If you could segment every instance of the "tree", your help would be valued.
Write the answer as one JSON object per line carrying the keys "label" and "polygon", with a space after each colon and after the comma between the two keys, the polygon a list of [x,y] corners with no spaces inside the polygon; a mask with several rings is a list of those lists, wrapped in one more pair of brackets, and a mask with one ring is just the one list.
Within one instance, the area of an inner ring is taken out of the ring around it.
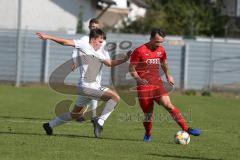
{"label": "tree", "polygon": [[217,3],[213,4],[208,0],[146,0],[146,2],[150,7],[147,12],[145,17],[137,20],[129,24],[129,22],[124,24],[124,27],[120,30],[123,32],[147,33],[152,28],[159,27],[166,31],[169,35],[183,35],[187,36],[204,35],[208,36],[213,34],[216,36],[224,36],[225,25],[228,21],[228,17],[221,15],[221,3]]}
{"label": "tree", "polygon": [[83,14],[82,9],[83,11],[83,6],[80,6],[80,10],[78,18],[77,29],[77,33],[85,33],[84,29],[83,28]]}

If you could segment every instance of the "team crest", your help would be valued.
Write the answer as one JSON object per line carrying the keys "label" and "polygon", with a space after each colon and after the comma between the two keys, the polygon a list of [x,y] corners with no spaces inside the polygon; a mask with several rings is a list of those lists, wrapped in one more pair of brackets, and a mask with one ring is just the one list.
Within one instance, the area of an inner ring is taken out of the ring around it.
{"label": "team crest", "polygon": [[160,57],[162,56],[161,52],[157,52],[157,56],[161,56]]}

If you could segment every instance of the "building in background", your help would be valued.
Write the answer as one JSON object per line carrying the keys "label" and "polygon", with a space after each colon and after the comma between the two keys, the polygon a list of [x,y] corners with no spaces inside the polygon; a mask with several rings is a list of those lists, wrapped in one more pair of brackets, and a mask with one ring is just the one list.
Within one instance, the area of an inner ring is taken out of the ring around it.
{"label": "building in background", "polygon": [[[51,31],[55,31],[69,33],[76,33],[77,23],[81,12],[84,13],[82,16],[83,21],[88,21],[90,17],[94,17],[96,13],[96,6],[95,8],[97,2],[92,0],[34,0],[22,0],[22,4],[21,29],[26,30],[34,30]],[[7,29],[16,29],[17,25],[17,17],[18,3],[20,0],[1,0],[0,11],[0,28]]]}
{"label": "building in background", "polygon": [[[98,17],[102,27],[106,30],[110,31],[115,30],[117,30],[120,26],[121,28],[122,22],[126,19],[130,19],[128,20],[133,21],[140,17],[144,17],[146,12],[146,10],[148,7],[144,0],[112,0],[116,3],[109,8],[108,7],[105,2],[105,4],[101,2],[98,3],[96,15]],[[107,10],[103,12],[104,8],[105,10],[107,7],[108,9]]]}
{"label": "building in background", "polygon": [[227,15],[231,17],[240,17],[240,0],[224,0],[222,1],[223,5],[222,11],[223,15]]}
{"label": "building in background", "polygon": [[[136,13],[136,6],[140,6],[145,3],[140,0],[76,0],[0,0],[0,29],[17,29],[18,18],[18,5],[19,1],[23,2],[21,3],[21,9],[22,10],[21,17],[21,30],[30,30],[53,31],[74,34],[77,32],[78,21],[82,22],[82,26],[83,30],[88,30],[88,23],[91,18],[99,16],[100,21],[102,21],[102,27],[109,28],[115,27],[115,23],[116,24],[123,18],[127,16],[131,16],[134,20],[134,15],[139,16]],[[135,7],[131,6],[135,5]]]}

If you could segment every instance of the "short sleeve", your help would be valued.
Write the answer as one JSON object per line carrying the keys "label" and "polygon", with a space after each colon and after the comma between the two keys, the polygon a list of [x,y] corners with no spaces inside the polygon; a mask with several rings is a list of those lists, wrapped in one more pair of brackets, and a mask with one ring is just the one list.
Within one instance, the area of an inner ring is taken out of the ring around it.
{"label": "short sleeve", "polygon": [[86,35],[80,38],[82,39],[79,39],[85,42],[89,43],[89,37],[90,36]]}
{"label": "short sleeve", "polygon": [[164,48],[162,54],[163,54],[161,58],[162,61],[167,60],[167,55],[165,49]]}
{"label": "short sleeve", "polygon": [[87,46],[88,42],[86,42],[80,39],[77,39],[75,40],[74,41],[75,48],[79,49],[83,49],[88,48],[88,44]]}
{"label": "short sleeve", "polygon": [[106,60],[107,59],[111,59],[109,53],[105,48],[106,47],[102,47],[102,52]]}
{"label": "short sleeve", "polygon": [[131,55],[130,58],[130,64],[136,64],[140,62],[140,55],[137,49],[135,49]]}

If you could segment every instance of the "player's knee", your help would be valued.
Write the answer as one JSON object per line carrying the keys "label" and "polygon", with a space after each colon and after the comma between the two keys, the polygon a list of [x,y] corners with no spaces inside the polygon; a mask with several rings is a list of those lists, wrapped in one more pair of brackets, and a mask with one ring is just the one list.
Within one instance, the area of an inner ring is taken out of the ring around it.
{"label": "player's knee", "polygon": [[117,103],[121,102],[120,101],[120,97],[117,95],[113,95],[107,98],[104,99],[107,101],[111,99],[115,101]]}
{"label": "player's knee", "polygon": [[144,115],[144,122],[152,122],[153,120],[153,113],[151,112],[145,112]]}
{"label": "player's knee", "polygon": [[75,105],[74,109],[72,110],[71,115],[72,119],[76,119],[80,117],[86,109],[87,108],[82,107],[84,106],[79,106]]}
{"label": "player's knee", "polygon": [[116,94],[114,97],[114,99],[118,104],[120,101],[120,96]]}
{"label": "player's knee", "polygon": [[172,106],[171,102],[165,102],[167,103],[163,103],[163,106],[169,111],[171,111],[173,108],[173,104]]}

